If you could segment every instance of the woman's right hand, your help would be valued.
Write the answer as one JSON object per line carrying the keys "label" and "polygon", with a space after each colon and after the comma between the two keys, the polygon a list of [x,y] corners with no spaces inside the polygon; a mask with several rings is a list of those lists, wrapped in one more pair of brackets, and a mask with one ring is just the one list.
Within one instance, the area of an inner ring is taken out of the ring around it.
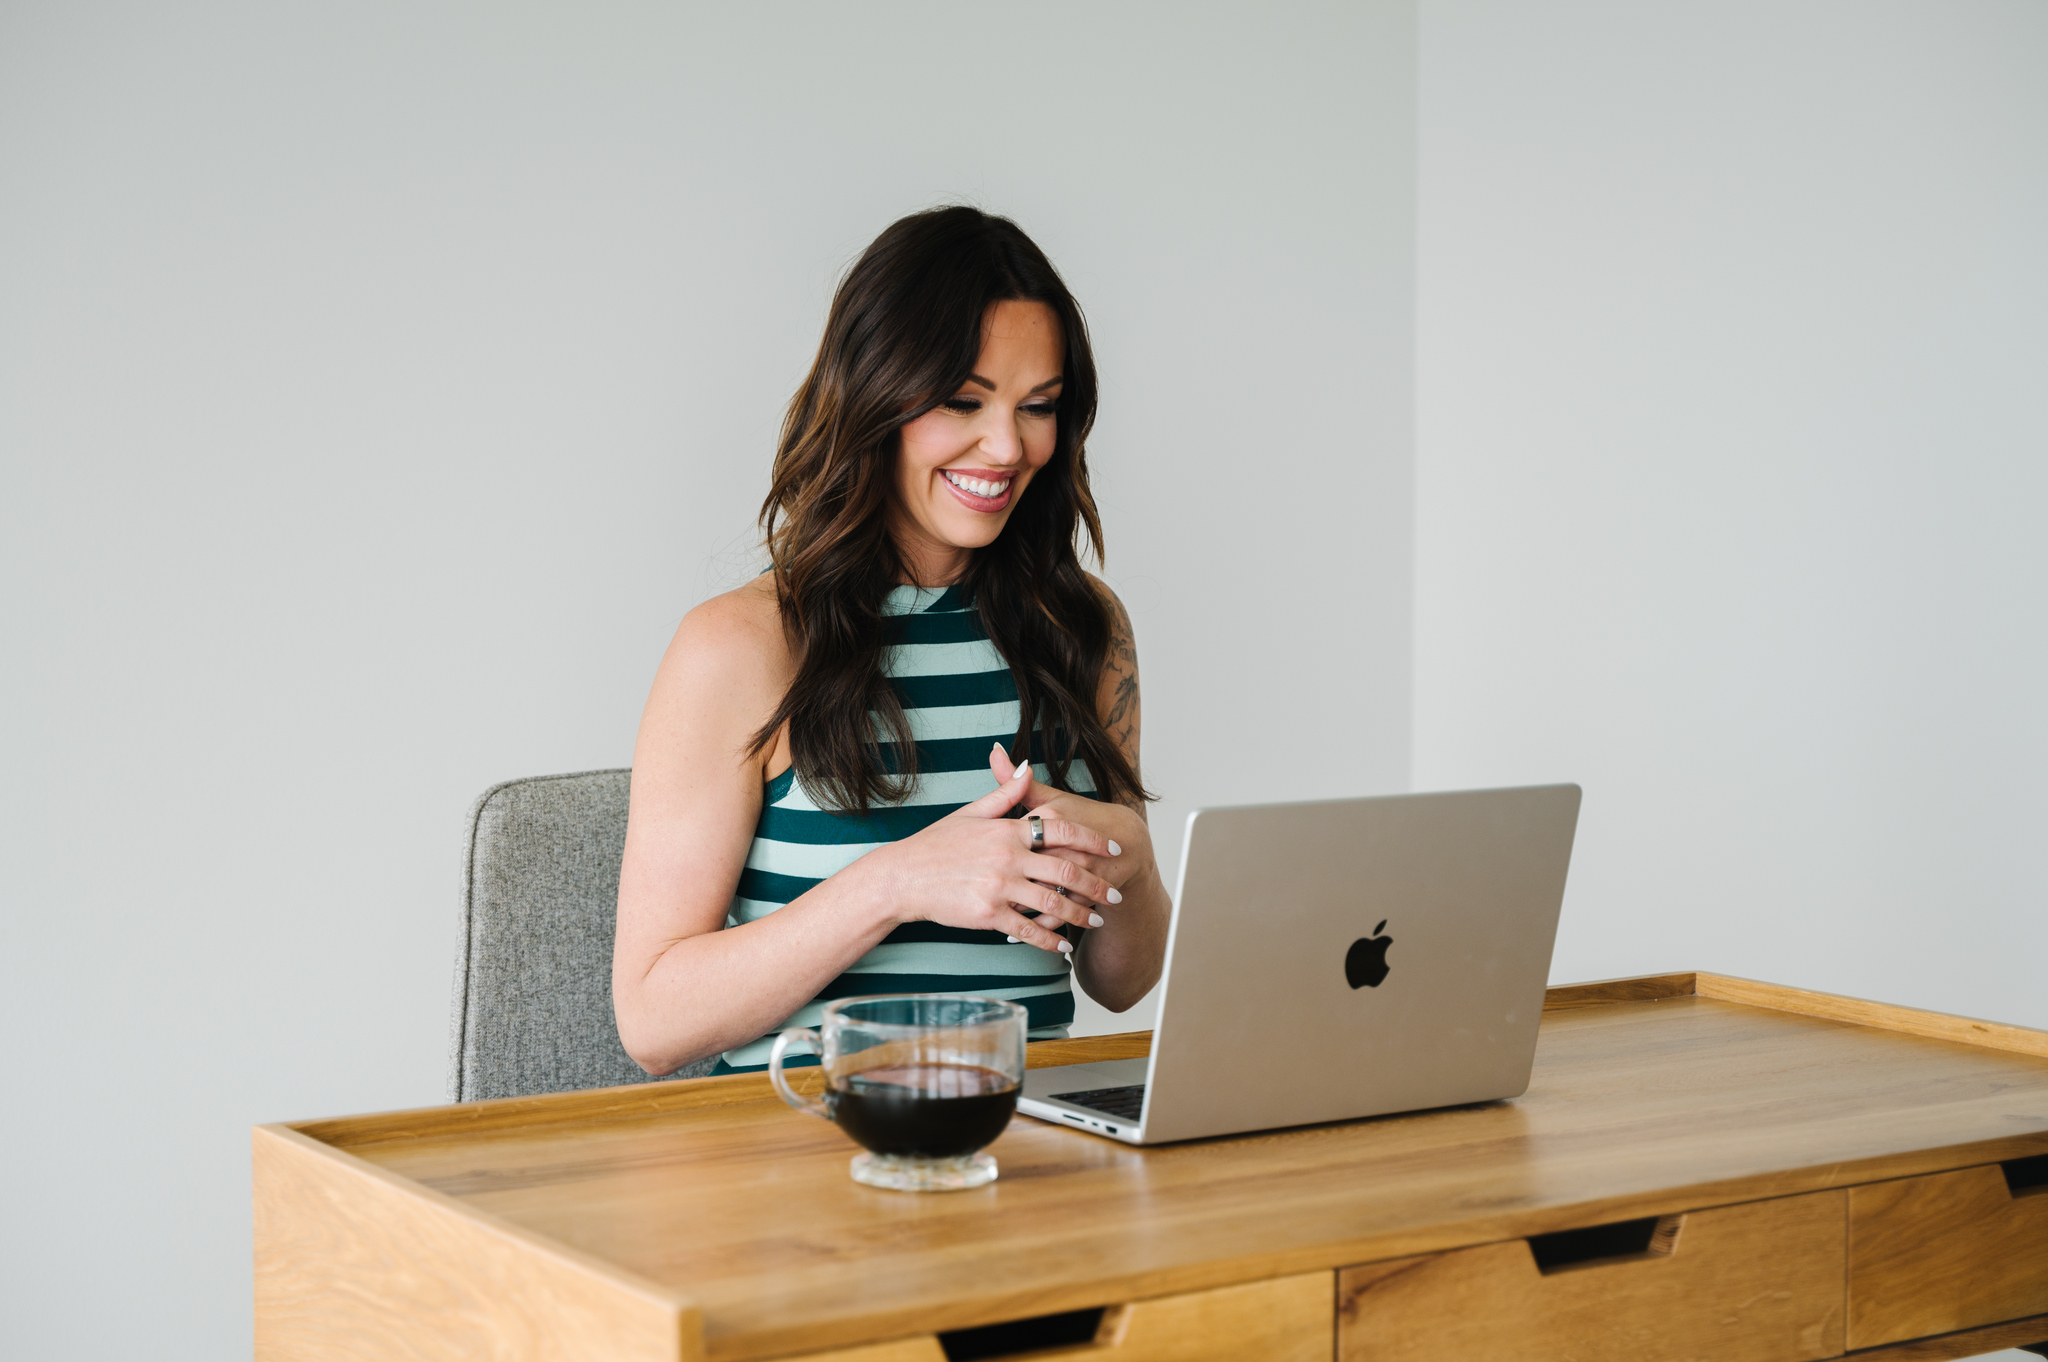
{"label": "woman's right hand", "polygon": [[[1019,908],[1084,928],[1101,923],[1088,904],[1118,902],[1122,895],[1109,882],[1061,858],[1033,851],[1028,821],[1006,817],[1031,791],[1031,769],[1028,763],[998,789],[907,838],[873,851],[852,866],[873,892],[887,896],[899,921],[929,921],[957,928],[994,931],[1049,951],[1070,952],[1073,946],[1059,932],[1025,917]],[[1045,850],[1070,849],[1104,859],[1111,855],[1109,840],[1085,826],[1049,817],[1043,824]]]}

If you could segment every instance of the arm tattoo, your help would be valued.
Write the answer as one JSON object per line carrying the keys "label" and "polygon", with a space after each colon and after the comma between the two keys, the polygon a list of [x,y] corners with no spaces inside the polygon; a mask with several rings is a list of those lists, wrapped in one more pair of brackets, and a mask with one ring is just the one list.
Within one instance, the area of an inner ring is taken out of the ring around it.
{"label": "arm tattoo", "polygon": [[1114,677],[1114,687],[1109,710],[1104,720],[1105,728],[1124,753],[1135,771],[1138,765],[1137,734],[1139,711],[1139,685],[1134,633],[1128,614],[1114,593],[1106,593],[1112,616],[1111,638],[1104,664],[1105,681]]}

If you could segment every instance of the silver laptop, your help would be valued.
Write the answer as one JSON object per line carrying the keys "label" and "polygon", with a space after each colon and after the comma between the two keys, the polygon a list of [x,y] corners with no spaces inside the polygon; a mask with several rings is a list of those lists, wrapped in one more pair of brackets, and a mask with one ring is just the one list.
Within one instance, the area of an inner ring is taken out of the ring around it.
{"label": "silver laptop", "polygon": [[1027,1073],[1018,1110],[1035,1117],[1143,1145],[1515,1097],[1528,1085],[1581,794],[1576,784],[1197,810],[1188,819],[1150,1058],[1038,1069]]}

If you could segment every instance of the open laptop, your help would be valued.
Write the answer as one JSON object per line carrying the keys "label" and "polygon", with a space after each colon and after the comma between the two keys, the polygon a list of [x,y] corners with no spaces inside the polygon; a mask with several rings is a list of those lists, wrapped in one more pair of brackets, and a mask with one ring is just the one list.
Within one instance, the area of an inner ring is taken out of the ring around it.
{"label": "open laptop", "polygon": [[1198,810],[1188,818],[1150,1057],[1028,1071],[1017,1109],[1031,1116],[1142,1145],[1516,1097],[1528,1084],[1581,794],[1570,784]]}

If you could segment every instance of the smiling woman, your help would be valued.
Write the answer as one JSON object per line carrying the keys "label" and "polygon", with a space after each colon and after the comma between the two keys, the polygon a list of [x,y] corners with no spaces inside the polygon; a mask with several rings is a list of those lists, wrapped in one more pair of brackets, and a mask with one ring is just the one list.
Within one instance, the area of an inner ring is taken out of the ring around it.
{"label": "smiling woman", "polygon": [[[1073,1013],[1070,973],[1104,1006],[1120,1012],[1144,995],[1158,976],[1169,907],[1143,816],[1136,655],[1127,614],[1106,587],[1081,568],[1076,541],[1103,548],[1084,455],[1097,389],[1084,319],[1049,261],[1013,222],[951,207],[899,220],[868,248],[837,291],[814,366],[789,407],[762,516],[772,571],[687,615],[655,678],[636,749],[614,959],[614,1008],[627,1052],[654,1074],[718,1053],[722,1072],[760,1067],[779,1028],[813,1024],[825,1001],[860,993],[973,992],[1023,1003],[1036,1038],[1062,1034]],[[1029,810],[1037,833],[1006,815]]]}
{"label": "smiling woman", "polygon": [[900,549],[936,576],[960,576],[973,547],[985,546],[1003,529],[1008,511],[1035,475],[1052,458],[1058,435],[1058,396],[1063,386],[1061,328],[1052,308],[1038,301],[1011,299],[990,307],[976,372],[967,376],[964,391],[908,424],[900,431],[892,535]]}

